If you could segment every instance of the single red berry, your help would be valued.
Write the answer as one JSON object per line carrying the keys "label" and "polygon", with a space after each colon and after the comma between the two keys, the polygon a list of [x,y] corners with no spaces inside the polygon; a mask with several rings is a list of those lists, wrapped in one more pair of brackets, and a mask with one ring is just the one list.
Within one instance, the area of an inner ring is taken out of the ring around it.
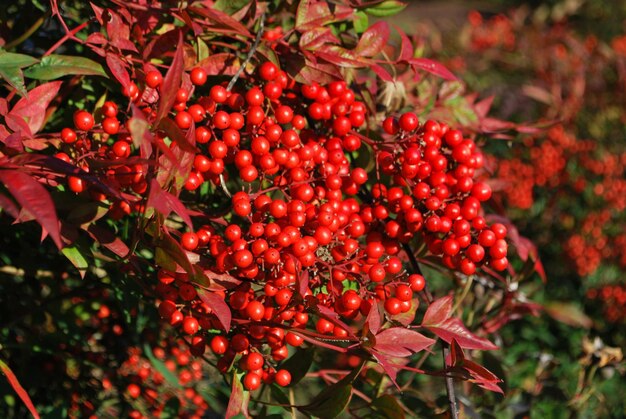
{"label": "single red berry", "polygon": [[197,319],[191,316],[186,316],[183,320],[182,326],[183,330],[186,334],[192,335],[196,333],[199,329],[199,324]]}
{"label": "single red berry", "polygon": [[75,113],[73,117],[75,127],[79,130],[87,131],[91,129],[94,125],[94,119],[92,114],[86,111],[80,110]]}
{"label": "single red berry", "polygon": [[201,86],[205,84],[207,80],[207,72],[201,67],[196,67],[194,68],[193,68],[190,74],[190,79],[193,84],[197,86]]}
{"label": "single red berry", "polygon": [[243,382],[244,388],[249,391],[253,391],[259,388],[261,384],[261,377],[257,374],[252,372],[248,372],[244,377]]}
{"label": "single red berry", "polygon": [[189,251],[191,251],[195,250],[198,246],[199,242],[197,234],[192,232],[185,232],[181,237],[181,246],[185,249]]}
{"label": "single red berry", "polygon": [[291,379],[292,379],[291,375],[288,370],[282,369],[277,371],[274,377],[275,382],[280,386],[284,387],[289,385],[291,383]]}

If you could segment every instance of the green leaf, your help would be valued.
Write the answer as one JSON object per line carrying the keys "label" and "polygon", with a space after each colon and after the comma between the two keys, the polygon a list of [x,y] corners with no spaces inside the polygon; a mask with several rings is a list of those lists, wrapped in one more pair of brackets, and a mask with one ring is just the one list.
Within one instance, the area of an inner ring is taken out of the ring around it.
{"label": "green leaf", "polygon": [[95,75],[108,77],[102,66],[98,63],[90,59],[84,57],[61,55],[54,55],[54,54],[42,58],[38,64],[31,67],[24,72],[27,77],[39,80],[52,80],[69,75]]}
{"label": "green leaf", "polygon": [[291,381],[290,386],[293,386],[303,379],[313,363],[314,351],[315,353],[314,347],[310,347],[303,351],[301,349],[284,362],[281,365],[281,369],[285,369],[289,371],[291,375]]}
{"label": "green leaf", "polygon": [[372,16],[379,17],[386,17],[394,15],[402,11],[408,4],[398,1],[394,0],[388,0],[374,6],[364,9],[363,11],[368,14]]}
{"label": "green leaf", "polygon": [[77,246],[76,245],[69,247],[62,248],[62,252],[66,257],[79,272],[81,278],[85,278],[84,277],[89,266],[88,261]]}
{"label": "green leaf", "polygon": [[11,53],[4,51],[0,51],[0,78],[3,79],[19,92],[23,96],[27,95],[24,83],[24,77],[21,69],[37,63],[37,59],[28,55],[22,54]]}
{"label": "green leaf", "polygon": [[342,412],[343,412],[349,403],[352,395],[353,388],[352,383],[360,373],[365,362],[362,362],[359,366],[341,379],[332,385],[323,389],[308,405],[297,407],[301,411],[314,416],[331,419],[338,416]]}
{"label": "green leaf", "polygon": [[177,418],[179,417],[179,412],[181,404],[179,399],[175,395],[167,401],[161,414],[160,418],[164,419]]}
{"label": "green leaf", "polygon": [[352,393],[352,385],[344,385],[339,387],[332,386],[328,388],[333,388],[333,391],[328,394],[324,394],[323,398],[316,397],[313,402],[305,407],[301,407],[300,410],[311,415],[318,417],[331,419],[336,417],[344,411],[350,401]]}
{"label": "green leaf", "polygon": [[356,18],[353,23],[354,23],[354,28],[357,34],[358,33],[362,33],[366,31],[369,25],[369,19],[367,14],[363,11],[360,11],[356,12]]}
{"label": "green leaf", "polygon": [[222,11],[229,15],[231,15],[237,12],[250,3],[251,0],[217,0],[213,7],[218,10]]}
{"label": "green leaf", "polygon": [[30,66],[38,62],[36,58],[23,54],[11,53],[4,51],[0,51],[0,67],[8,66],[18,68],[22,68]]}
{"label": "green leaf", "polygon": [[384,395],[374,400],[371,404],[372,409],[381,415],[381,417],[392,419],[405,419],[405,414],[402,408],[396,399],[396,398],[390,395]]}
{"label": "green leaf", "polygon": [[176,388],[181,388],[177,378],[165,365],[165,364],[154,356],[152,350],[148,344],[149,343],[144,343],[144,352],[147,357],[156,370],[160,373],[169,384]]}
{"label": "green leaf", "polygon": [[25,96],[26,92],[22,70],[18,67],[0,66],[0,78],[4,79],[8,83],[14,88],[23,96]]}

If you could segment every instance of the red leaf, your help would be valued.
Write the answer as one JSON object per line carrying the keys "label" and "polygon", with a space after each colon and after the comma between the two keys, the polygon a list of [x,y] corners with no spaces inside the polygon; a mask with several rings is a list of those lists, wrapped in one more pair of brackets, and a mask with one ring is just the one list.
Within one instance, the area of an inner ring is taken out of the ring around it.
{"label": "red leaf", "polygon": [[436,326],[442,323],[450,317],[452,312],[452,302],[453,298],[451,294],[442,298],[436,300],[431,303],[428,308],[425,314],[422,322],[422,326],[428,327],[432,326]]}
{"label": "red leaf", "polygon": [[476,383],[481,387],[491,391],[502,393],[503,392],[496,383],[503,382],[496,375],[477,363],[466,358],[460,345],[453,339],[451,343],[451,351],[446,363],[452,367],[448,369],[448,372],[454,372],[461,373],[468,381]]}
{"label": "red leaf", "polygon": [[197,291],[200,298],[204,303],[208,305],[216,316],[226,332],[230,331],[232,315],[230,309],[226,303],[223,298],[212,292],[206,291],[200,288]]}
{"label": "red leaf", "polygon": [[389,362],[389,360],[384,355],[377,353],[373,353],[372,355],[381,366],[396,387],[400,390],[400,387],[396,381],[397,374],[400,368],[397,366]]}
{"label": "red leaf", "polygon": [[410,40],[404,31],[403,31],[398,27],[394,25],[394,27],[400,36],[401,38],[401,49],[400,54],[398,60],[401,61],[407,61],[413,58],[414,50],[413,46]]}
{"label": "red leaf", "polygon": [[212,291],[218,291],[230,289],[234,288],[241,284],[242,281],[231,275],[227,273],[221,274],[214,272],[210,270],[204,270],[204,275],[210,279],[210,284],[208,288]]}
{"label": "red leaf", "polygon": [[165,76],[160,90],[162,94],[154,124],[158,125],[159,121],[169,113],[176,100],[177,92],[181,84],[183,71],[184,71],[184,53],[182,33],[180,30],[178,36],[177,48],[171,65]]}
{"label": "red leaf", "polygon": [[375,335],[380,330],[381,324],[381,318],[378,305],[376,301],[374,300],[371,307],[369,312],[365,323],[368,327],[370,332]]}
{"label": "red leaf", "polygon": [[323,26],[333,20],[333,15],[330,10],[327,2],[318,2],[311,0],[302,0],[299,4],[296,13],[296,19],[295,26],[297,30],[301,31],[315,27]]}
{"label": "red leaf", "polygon": [[0,360],[0,369],[7,378],[8,382],[26,406],[34,418],[39,419],[40,417],[33,404],[29,396],[19,382],[17,378],[8,366],[4,362]]}
{"label": "red leaf", "polygon": [[90,223],[86,229],[90,236],[101,245],[108,249],[119,257],[123,258],[127,257],[130,250],[126,244],[118,237],[113,233],[92,223]]}
{"label": "red leaf", "polygon": [[131,82],[128,72],[127,72],[125,63],[116,55],[108,51],[105,58],[108,67],[112,75],[117,79],[124,89],[124,90],[129,91]]}
{"label": "red leaf", "polygon": [[234,54],[228,53],[218,53],[210,56],[198,63],[198,66],[203,68],[207,73],[209,75],[233,75],[237,72],[237,67],[233,63],[236,57]]}
{"label": "red leaf", "polygon": [[334,45],[339,44],[339,39],[333,34],[331,29],[327,27],[316,27],[303,33],[299,41],[300,48],[304,49],[313,50],[313,51],[325,44],[330,44]]}
{"label": "red leaf", "polygon": [[110,42],[110,44],[121,50],[129,50],[137,53],[136,47],[130,39],[130,26],[122,20],[121,16],[109,8],[107,11],[108,18],[106,24],[106,29]]}
{"label": "red leaf", "polygon": [[236,370],[233,374],[232,387],[228,405],[225,414],[225,418],[228,419],[238,415],[241,413],[244,417],[248,417],[247,407],[250,393],[249,392],[245,392],[239,376]]}
{"label": "red leaf", "polygon": [[384,330],[376,335],[376,339],[374,349],[383,354],[394,357],[408,357],[427,348],[435,343],[436,341],[421,334],[415,330],[398,327],[393,327]]}
{"label": "red leaf", "polygon": [[[354,334],[351,327],[346,324],[339,319],[339,315],[333,310],[323,305],[316,305],[316,308],[319,314],[327,320],[340,327],[345,330],[350,338],[358,339]],[[306,301],[312,301],[317,302],[317,299],[309,299]]]}
{"label": "red leaf", "polygon": [[379,21],[367,29],[362,35],[354,51],[358,56],[373,57],[380,53],[386,45],[390,35],[389,25],[384,21]]}
{"label": "red leaf", "polygon": [[189,213],[186,208],[177,197],[166,191],[161,188],[156,179],[152,179],[151,183],[150,192],[146,205],[148,208],[153,207],[166,218],[173,212],[179,215],[188,226],[193,230],[193,225]]}
{"label": "red leaf", "polygon": [[59,224],[54,204],[47,190],[38,182],[28,174],[17,170],[0,170],[0,180],[7,188],[20,205],[36,219],[45,231],[49,233],[51,237],[59,249],[63,248],[63,244],[61,240]]}
{"label": "red leaf", "polygon": [[[197,13],[207,18],[215,23],[219,27],[227,29],[234,34],[241,35],[251,38],[254,37],[245,26],[227,14],[213,7],[197,7],[189,7],[188,10],[194,13]],[[216,28],[210,28],[213,30]]]}
{"label": "red leaf", "polygon": [[133,117],[128,120],[127,124],[135,147],[140,149],[140,156],[145,159],[149,158],[152,153],[153,134],[149,128],[149,124],[141,110],[134,104],[132,106]]}
{"label": "red leaf", "polygon": [[46,116],[46,110],[51,102],[56,96],[62,83],[61,81],[56,81],[43,84],[29,91],[27,96],[20,99],[11,110],[7,116],[12,116],[22,118],[27,124],[30,130],[31,134],[37,133],[43,126]]}
{"label": "red leaf", "polygon": [[461,347],[467,349],[490,350],[498,349],[499,348],[487,339],[477,336],[468,330],[459,318],[450,318],[436,326],[427,326],[428,330],[429,330],[445,341],[449,343],[456,340]]}
{"label": "red leaf", "polygon": [[442,78],[446,80],[457,80],[457,77],[452,73],[442,64],[436,61],[430,59],[424,58],[410,58],[409,62],[414,68],[423,70]]}

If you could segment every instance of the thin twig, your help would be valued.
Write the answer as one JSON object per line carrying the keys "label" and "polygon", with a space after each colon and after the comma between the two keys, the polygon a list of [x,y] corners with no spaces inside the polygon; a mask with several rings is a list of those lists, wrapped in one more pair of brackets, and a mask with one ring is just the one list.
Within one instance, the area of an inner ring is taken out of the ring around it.
{"label": "thin twig", "polygon": [[244,61],[235,74],[227,86],[227,91],[231,91],[231,90],[243,71],[250,61],[252,57],[255,53],[264,32],[264,27],[265,13],[264,11],[260,18],[259,29],[254,42]]}
{"label": "thin twig", "polygon": [[[446,390],[448,398],[451,418],[458,419],[459,416],[454,386],[454,378],[448,375],[445,376]],[[411,264],[415,272],[423,276],[419,263],[412,250],[408,244],[403,244],[403,248],[408,257]],[[442,340],[442,349],[444,368],[447,368],[446,361],[449,354],[449,347],[448,343]],[[423,292],[427,302],[430,305],[433,301],[433,297],[426,284]]]}

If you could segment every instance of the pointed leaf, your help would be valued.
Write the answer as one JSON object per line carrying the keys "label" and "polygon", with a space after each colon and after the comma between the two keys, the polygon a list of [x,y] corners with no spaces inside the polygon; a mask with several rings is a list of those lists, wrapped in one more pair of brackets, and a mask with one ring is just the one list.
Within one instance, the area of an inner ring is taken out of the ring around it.
{"label": "pointed leaf", "polygon": [[403,419],[406,417],[404,412],[396,397],[389,395],[384,395],[372,401],[371,405],[372,409],[381,414],[384,418],[395,419]]}
{"label": "pointed leaf", "polygon": [[76,245],[69,247],[62,248],[62,252],[72,264],[79,272],[82,279],[85,275],[89,266],[89,264],[87,260]]}
{"label": "pointed leaf", "polygon": [[241,382],[241,378],[239,374],[235,371],[233,375],[231,392],[228,405],[225,414],[225,418],[228,419],[238,415],[238,414],[243,413],[246,418],[248,416],[247,411],[247,406],[249,398],[249,392],[245,391]]}
{"label": "pointed leaf", "polygon": [[487,339],[480,337],[474,334],[467,329],[460,319],[456,318],[450,318],[436,326],[427,326],[428,329],[445,341],[450,343],[454,338],[462,348],[470,349],[489,350],[499,349],[499,348]]}
{"label": "pointed leaf", "polygon": [[423,335],[416,331],[400,327],[393,327],[382,331],[376,335],[376,341],[374,349],[382,354],[394,357],[408,357],[427,348],[435,343],[436,341]]}
{"label": "pointed leaf", "polygon": [[429,306],[423,318],[422,325],[427,327],[431,326],[435,326],[442,323],[450,317],[452,313],[452,301],[453,299],[452,295],[448,295],[432,302]]}
{"label": "pointed leaf", "polygon": [[31,414],[35,419],[39,419],[40,417],[33,404],[28,394],[21,385],[19,381],[15,375],[9,367],[0,359],[0,370],[6,377],[9,383],[13,389],[17,394],[28,409]]}
{"label": "pointed leaf", "polygon": [[414,53],[414,49],[412,44],[409,38],[405,32],[398,27],[394,25],[394,27],[400,36],[401,38],[401,50],[398,59],[400,61],[407,61],[413,58]]}
{"label": "pointed leaf", "polygon": [[368,327],[370,332],[375,335],[378,333],[382,324],[381,317],[378,304],[376,300],[374,300],[371,307],[367,317],[365,323]]}
{"label": "pointed leaf", "polygon": [[130,77],[126,69],[125,63],[115,54],[111,52],[108,52],[105,57],[107,65],[112,74],[118,81],[121,85],[125,91],[129,91],[131,83]]}
{"label": "pointed leaf", "polygon": [[164,78],[161,88],[161,99],[158,106],[157,113],[154,124],[157,125],[169,112],[175,103],[177,92],[180,87],[182,79],[182,75],[184,70],[184,48],[182,48],[183,39],[181,30],[178,33],[178,39],[176,51],[172,62]]}
{"label": "pointed leaf", "polygon": [[363,367],[364,361],[360,365],[340,380],[328,387],[322,390],[308,405],[298,407],[298,409],[306,413],[322,418],[333,418],[339,415],[348,405],[352,395],[352,383],[360,373]]}
{"label": "pointed leaf", "polygon": [[216,316],[226,332],[230,332],[231,324],[232,314],[229,307],[226,303],[223,298],[212,292],[206,291],[201,288],[197,289],[198,295],[203,302],[208,305]]}
{"label": "pointed leaf", "polygon": [[402,11],[407,5],[407,3],[402,2],[395,0],[387,0],[372,7],[365,8],[364,12],[372,16],[379,17],[385,17],[394,15]]}
{"label": "pointed leaf", "polygon": [[10,111],[8,115],[10,115],[24,119],[28,125],[32,134],[36,133],[42,128],[45,121],[46,111],[50,103],[56,96],[62,84],[61,81],[46,83],[36,87],[28,92],[28,97],[21,98]]}
{"label": "pointed leaf", "polygon": [[15,170],[0,170],[0,182],[4,183],[7,188],[19,204],[37,220],[44,230],[48,232],[59,249],[63,247],[60,232],[59,223],[54,204],[48,191],[42,185],[29,175],[23,172]]}
{"label": "pointed leaf", "polygon": [[183,203],[175,196],[161,188],[156,179],[152,179],[151,184],[150,193],[146,205],[147,208],[154,208],[166,218],[173,212],[174,212],[180,216],[190,229],[193,229],[193,225],[187,209]]}
{"label": "pointed leaf", "polygon": [[387,43],[390,35],[390,31],[388,23],[384,21],[379,21],[370,27],[362,34],[354,51],[358,55],[368,57],[373,57],[380,53],[383,50]]}
{"label": "pointed leaf", "polygon": [[442,78],[446,80],[457,80],[457,77],[452,73],[442,64],[436,61],[430,59],[424,58],[413,58],[407,61],[415,68],[423,70]]}
{"label": "pointed leaf", "polygon": [[4,79],[7,83],[17,90],[23,97],[27,95],[26,89],[24,83],[24,78],[23,73],[21,69],[17,67],[6,66],[4,67],[0,67],[0,79]]}
{"label": "pointed leaf", "polygon": [[281,364],[281,368],[289,371],[291,375],[291,381],[290,386],[295,385],[303,379],[309,371],[314,359],[315,347],[311,346],[303,350],[299,350],[293,355]]}
{"label": "pointed leaf", "polygon": [[94,75],[108,77],[102,66],[98,63],[85,57],[76,56],[58,55],[53,54],[43,57],[39,63],[29,68],[25,72],[25,76],[31,78],[39,80],[51,80],[70,75]]}

